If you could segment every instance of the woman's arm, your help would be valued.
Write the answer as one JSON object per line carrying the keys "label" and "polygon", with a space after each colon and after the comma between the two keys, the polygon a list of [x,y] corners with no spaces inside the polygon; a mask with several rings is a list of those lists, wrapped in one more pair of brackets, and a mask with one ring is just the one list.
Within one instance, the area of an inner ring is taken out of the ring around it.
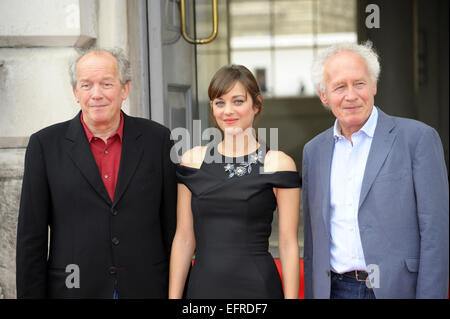
{"label": "woman's arm", "polygon": [[299,249],[298,240],[299,215],[300,193],[299,188],[287,188],[283,189],[279,188],[277,192],[279,235],[279,254],[282,268],[284,293],[286,299],[297,299],[299,291],[300,271]]}
{"label": "woman's arm", "polygon": [[[191,264],[196,245],[193,223],[193,215],[191,205],[192,194],[188,187],[180,183],[178,184],[177,207],[177,225],[171,251],[169,279],[169,299],[181,299],[183,294],[187,275]],[[199,146],[192,149],[183,154],[181,161],[181,165],[187,166],[193,168],[199,169],[203,161],[206,149],[206,147]]]}
{"label": "woman's arm", "polygon": [[193,226],[193,218],[191,208],[191,192],[184,184],[178,184],[177,215],[177,225],[171,251],[169,281],[169,299],[181,299],[183,294],[187,275],[191,264],[196,245]]}
{"label": "woman's arm", "polygon": [[[297,299],[299,291],[300,271],[300,266],[298,237],[300,206],[300,188],[274,188],[274,192],[277,200],[278,211],[279,237],[279,253],[281,264],[283,278],[284,294],[286,299]],[[280,151],[272,151],[267,154],[266,160],[265,171],[269,172],[284,171],[296,171],[296,166],[292,158]]]}

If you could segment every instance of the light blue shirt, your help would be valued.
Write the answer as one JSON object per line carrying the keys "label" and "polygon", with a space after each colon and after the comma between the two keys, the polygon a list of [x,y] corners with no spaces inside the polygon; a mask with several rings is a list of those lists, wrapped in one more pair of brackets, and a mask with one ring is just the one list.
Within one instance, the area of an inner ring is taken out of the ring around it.
{"label": "light blue shirt", "polygon": [[335,143],[331,167],[330,185],[331,217],[330,225],[331,239],[330,262],[332,270],[337,273],[342,273],[354,270],[366,270],[366,266],[361,241],[358,222],[358,209],[362,182],[368,156],[376,127],[378,116],[377,108],[374,106],[370,116],[362,128],[351,136],[354,145],[342,135],[338,120],[335,121],[334,128],[334,135]]}

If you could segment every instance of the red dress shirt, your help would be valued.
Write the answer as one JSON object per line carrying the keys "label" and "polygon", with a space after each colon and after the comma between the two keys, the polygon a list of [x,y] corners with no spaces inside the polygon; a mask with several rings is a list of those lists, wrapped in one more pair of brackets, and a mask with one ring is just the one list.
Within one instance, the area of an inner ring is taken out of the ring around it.
{"label": "red dress shirt", "polygon": [[120,116],[120,123],[116,132],[111,136],[107,138],[107,144],[100,138],[94,136],[89,130],[83,120],[83,116],[81,115],[81,121],[85,131],[90,147],[106,189],[112,201],[113,201],[116,187],[121,155],[123,134],[123,116],[121,111]]}

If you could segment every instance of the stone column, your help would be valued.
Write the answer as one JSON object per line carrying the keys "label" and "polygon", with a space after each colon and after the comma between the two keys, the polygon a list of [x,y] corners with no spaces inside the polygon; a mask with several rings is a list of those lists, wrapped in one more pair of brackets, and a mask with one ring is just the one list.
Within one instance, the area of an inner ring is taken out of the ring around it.
{"label": "stone column", "polygon": [[74,99],[68,73],[69,63],[76,53],[76,48],[90,46],[97,38],[97,1],[87,0],[0,0],[0,7],[0,144],[0,279],[1,295],[5,298],[16,298],[15,279],[16,238],[17,220],[23,173],[23,162],[28,139],[32,133],[52,124],[70,119],[80,110]]}

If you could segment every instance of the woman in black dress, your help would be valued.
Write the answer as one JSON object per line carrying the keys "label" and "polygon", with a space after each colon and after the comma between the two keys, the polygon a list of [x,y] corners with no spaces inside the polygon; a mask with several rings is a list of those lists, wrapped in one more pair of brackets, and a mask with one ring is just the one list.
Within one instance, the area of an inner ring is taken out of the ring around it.
{"label": "woman in black dress", "polygon": [[[231,298],[235,299],[254,298],[297,298],[299,290],[299,257],[298,234],[300,191],[300,179],[293,160],[281,151],[271,151],[256,139],[252,131],[254,119],[262,110],[262,97],[257,83],[251,72],[242,65],[223,66],[214,76],[208,90],[212,115],[223,134],[223,140],[219,143],[193,148],[185,153],[177,170],[178,183],[177,228],[172,247],[170,265],[169,298],[182,298],[187,278],[186,298]],[[267,250],[274,210],[278,206],[279,219],[279,252],[283,276],[284,294],[280,277],[272,256]],[[195,251],[195,262],[189,277],[188,274]]]}

